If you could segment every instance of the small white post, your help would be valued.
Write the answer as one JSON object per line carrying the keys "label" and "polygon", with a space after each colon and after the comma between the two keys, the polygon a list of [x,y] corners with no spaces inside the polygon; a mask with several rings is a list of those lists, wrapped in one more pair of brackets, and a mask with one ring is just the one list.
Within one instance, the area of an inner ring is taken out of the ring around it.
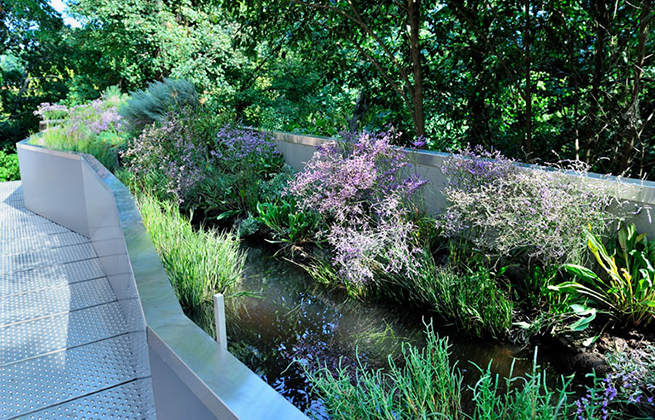
{"label": "small white post", "polygon": [[226,328],[225,317],[224,298],[223,294],[219,293],[213,296],[214,312],[215,318],[216,338],[219,345],[223,349],[227,350],[227,341]]}

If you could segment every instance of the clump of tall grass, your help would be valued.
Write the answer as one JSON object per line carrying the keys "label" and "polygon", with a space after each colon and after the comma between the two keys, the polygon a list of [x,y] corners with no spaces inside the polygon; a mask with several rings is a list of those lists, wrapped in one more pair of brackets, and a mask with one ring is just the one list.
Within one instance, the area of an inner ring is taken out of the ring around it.
{"label": "clump of tall grass", "polygon": [[174,79],[164,78],[163,82],[158,81],[150,82],[145,90],[139,90],[131,93],[131,97],[119,111],[122,117],[126,119],[133,130],[138,133],[145,127],[156,121],[162,120],[170,111],[179,112],[186,108],[195,110],[200,103],[196,89],[192,82],[181,79],[180,80]]}
{"label": "clump of tall grass", "polygon": [[137,201],[145,226],[162,260],[165,269],[183,308],[190,309],[199,307],[202,303],[210,300],[213,294],[219,292],[228,294],[235,291],[243,276],[245,254],[240,250],[238,237],[230,233],[222,233],[212,230],[195,230],[188,219],[180,214],[176,203],[158,200],[147,195],[138,195]]}
{"label": "clump of tall grass", "polygon": [[390,367],[388,371],[381,369],[370,372],[359,359],[354,382],[346,367],[342,367],[333,373],[325,367],[313,372],[307,373],[315,388],[323,399],[330,418],[335,419],[411,419],[435,417],[454,419],[461,418],[461,392],[462,374],[455,368],[451,368],[449,362],[449,345],[447,339],[439,339],[430,327],[426,347],[422,349],[405,344],[402,351],[405,366],[399,366],[390,358]]}
{"label": "clump of tall grass", "polygon": [[391,297],[401,303],[409,301],[426,308],[440,316],[444,320],[455,324],[458,328],[476,336],[489,336],[499,339],[506,337],[512,325],[513,304],[496,279],[489,271],[481,267],[475,270],[455,271],[451,266],[438,266],[427,249],[416,254],[416,271],[403,275],[388,273],[379,275],[384,280],[379,283],[379,287],[384,289],[383,294]]}
{"label": "clump of tall grass", "polygon": [[353,378],[344,367],[333,373],[324,368],[308,375],[315,389],[323,400],[329,417],[334,420],[358,419],[385,420],[439,418],[457,420],[462,419],[479,420],[542,419],[546,420],[565,419],[573,413],[573,402],[569,401],[568,382],[564,382],[559,390],[551,390],[546,383],[545,374],[535,365],[533,372],[525,377],[511,377],[505,380],[491,373],[490,369],[481,370],[481,378],[471,390],[473,395],[470,412],[463,413],[462,373],[456,365],[451,368],[448,339],[435,336],[432,326],[428,324],[426,348],[420,349],[407,343],[403,346],[402,368],[390,358],[388,370],[369,371],[360,361]]}
{"label": "clump of tall grass", "polygon": [[535,360],[532,373],[528,374],[524,377],[514,377],[511,372],[508,378],[502,378],[497,374],[492,374],[489,368],[481,370],[482,376],[472,389],[473,395],[474,410],[472,416],[466,416],[474,420],[553,420],[570,418],[573,404],[569,399],[567,388],[570,381],[564,381],[560,390],[553,390],[547,386],[545,373],[537,368],[535,352]]}

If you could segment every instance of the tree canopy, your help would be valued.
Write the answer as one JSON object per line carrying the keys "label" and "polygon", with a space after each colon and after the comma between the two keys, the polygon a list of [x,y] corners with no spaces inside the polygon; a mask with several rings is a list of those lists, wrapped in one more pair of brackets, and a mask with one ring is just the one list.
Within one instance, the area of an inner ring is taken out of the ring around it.
{"label": "tree canopy", "polygon": [[124,92],[143,88],[149,81],[184,77],[195,84],[203,99],[215,105],[215,110],[245,124],[274,129],[332,135],[347,129],[383,130],[391,124],[403,131],[405,144],[424,136],[430,149],[447,150],[469,144],[497,148],[507,155],[531,162],[577,159],[590,163],[596,171],[654,177],[649,171],[655,161],[654,145],[655,81],[653,22],[655,12],[650,1],[542,0],[442,0],[70,0],[70,14],[82,23],[81,29],[64,26],[61,16],[43,0],[2,0],[1,27],[3,46],[0,62],[2,82],[2,129],[5,138],[15,141],[35,127],[31,112],[39,102],[63,100],[72,104],[97,96],[104,88],[117,84]]}

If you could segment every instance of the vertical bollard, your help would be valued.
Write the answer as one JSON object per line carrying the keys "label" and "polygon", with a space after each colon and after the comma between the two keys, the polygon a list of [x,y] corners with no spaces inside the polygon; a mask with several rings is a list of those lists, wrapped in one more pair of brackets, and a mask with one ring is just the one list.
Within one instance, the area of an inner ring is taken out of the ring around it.
{"label": "vertical bollard", "polygon": [[215,320],[216,336],[217,341],[220,347],[227,350],[227,343],[226,328],[225,317],[224,298],[223,294],[219,293],[214,295],[213,299]]}

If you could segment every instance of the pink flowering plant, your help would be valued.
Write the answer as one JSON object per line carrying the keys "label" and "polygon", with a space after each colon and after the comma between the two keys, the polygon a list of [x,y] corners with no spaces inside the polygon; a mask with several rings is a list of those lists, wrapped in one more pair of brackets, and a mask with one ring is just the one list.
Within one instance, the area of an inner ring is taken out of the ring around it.
{"label": "pink flowering plant", "polygon": [[320,146],[303,171],[289,184],[288,193],[295,196],[301,209],[316,211],[324,217],[328,225],[326,238],[333,251],[332,263],[343,282],[355,294],[361,293],[374,283],[379,274],[387,272],[392,274],[415,271],[417,262],[413,256],[422,251],[411,237],[415,227],[409,216],[413,213],[412,196],[426,183],[415,175],[408,175],[410,165],[406,152],[392,146],[401,134],[393,130],[381,134],[363,133],[356,138],[349,138],[342,142],[331,142]]}
{"label": "pink flowering plant", "polygon": [[442,170],[450,181],[443,192],[448,203],[447,209],[438,220],[438,225],[447,236],[468,238],[478,250],[494,261],[514,261],[518,258],[547,266],[564,262],[583,261],[586,255],[586,233],[588,228],[601,233],[607,226],[609,221],[617,218],[607,210],[611,204],[616,203],[615,195],[601,184],[589,182],[585,168],[575,168],[580,182],[575,182],[564,176],[560,169],[536,168],[525,170],[497,152],[488,152],[479,147],[465,149],[448,159]]}

